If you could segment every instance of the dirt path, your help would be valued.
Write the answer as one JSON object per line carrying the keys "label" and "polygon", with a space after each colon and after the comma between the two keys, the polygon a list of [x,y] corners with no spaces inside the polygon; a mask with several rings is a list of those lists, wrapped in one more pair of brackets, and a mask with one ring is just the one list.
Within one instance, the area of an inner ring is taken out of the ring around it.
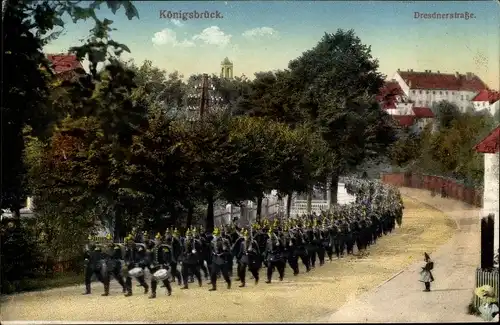
{"label": "dirt path", "polygon": [[427,203],[441,210],[454,219],[458,226],[458,230],[455,236],[446,244],[441,247],[431,256],[435,262],[434,275],[436,280],[432,285],[431,293],[422,293],[423,285],[417,281],[422,261],[412,265],[397,276],[375,290],[344,306],[337,312],[322,320],[326,322],[429,322],[481,322],[480,318],[466,314],[466,308],[472,297],[475,281],[475,269],[479,265],[480,251],[479,210],[457,201],[435,197],[431,197],[427,191],[411,189],[401,189],[405,194]]}
{"label": "dirt path", "polygon": [[163,296],[163,288],[156,300],[149,300],[137,290],[133,297],[127,298],[122,296],[118,287],[113,285],[110,297],[100,297],[103,289],[99,284],[94,284],[94,294],[90,296],[82,296],[83,287],[79,286],[22,294],[6,297],[1,304],[2,321],[15,320],[104,321],[191,322],[299,322],[316,321],[376,286],[402,269],[421,259],[422,251],[433,252],[436,248],[448,241],[455,232],[456,224],[440,212],[406,197],[405,202],[406,207],[403,227],[378,241],[364,257],[354,256],[334,261],[305,274],[293,278],[291,270],[287,269],[285,280],[268,285],[263,282],[256,286],[251,283],[245,288],[238,288],[236,282],[233,289],[227,290],[223,286],[216,292],[208,292],[208,286],[198,288],[194,286],[186,291],[181,291],[175,284],[173,295],[169,297]]}

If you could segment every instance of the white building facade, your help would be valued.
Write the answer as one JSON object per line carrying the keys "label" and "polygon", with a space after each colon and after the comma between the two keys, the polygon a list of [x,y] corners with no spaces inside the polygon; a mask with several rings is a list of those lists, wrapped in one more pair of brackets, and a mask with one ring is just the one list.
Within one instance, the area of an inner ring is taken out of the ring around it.
{"label": "white building facade", "polygon": [[480,111],[484,110],[488,111],[491,115],[495,115],[499,111],[500,107],[500,93],[495,91],[487,90],[481,90],[472,100],[472,104],[475,111]]}
{"label": "white building facade", "polygon": [[486,216],[490,214],[494,214],[495,225],[494,232],[494,252],[498,254],[499,248],[500,209],[499,194],[499,185],[500,181],[499,172],[499,162],[500,158],[499,151],[500,127],[499,126],[477,145],[475,149],[479,152],[484,153],[484,179],[483,202],[482,216]]}
{"label": "white building facade", "polygon": [[471,100],[481,91],[488,88],[486,84],[477,76],[471,73],[461,74],[458,72],[451,74],[441,73],[440,71],[434,72],[427,70],[423,72],[415,72],[411,70],[401,71],[396,72],[393,78],[400,86],[405,95],[418,107],[432,107],[433,105],[445,100],[457,105],[463,113],[472,106]]}

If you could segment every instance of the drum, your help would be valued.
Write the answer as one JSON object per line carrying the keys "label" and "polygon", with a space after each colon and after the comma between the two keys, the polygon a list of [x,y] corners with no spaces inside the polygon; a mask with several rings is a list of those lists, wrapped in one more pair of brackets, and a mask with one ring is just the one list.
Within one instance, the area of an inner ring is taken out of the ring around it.
{"label": "drum", "polygon": [[159,281],[162,281],[168,278],[168,271],[165,269],[161,269],[157,271],[153,274],[153,276],[154,278]]}
{"label": "drum", "polygon": [[134,268],[128,272],[129,276],[132,277],[136,278],[144,275],[144,271],[143,269],[139,267],[136,267]]}

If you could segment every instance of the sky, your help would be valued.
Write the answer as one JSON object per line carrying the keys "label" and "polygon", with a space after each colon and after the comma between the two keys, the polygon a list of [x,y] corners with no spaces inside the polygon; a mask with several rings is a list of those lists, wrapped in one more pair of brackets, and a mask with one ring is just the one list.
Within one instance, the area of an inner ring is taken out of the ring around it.
{"label": "sky", "polygon": [[[132,53],[124,55],[124,59],[133,59],[137,64],[147,59],[168,72],[178,71],[186,77],[198,73],[220,73],[220,63],[226,56],[234,63],[234,76],[246,75],[251,78],[255,72],[287,68],[289,61],[298,57],[305,51],[315,46],[325,33],[334,33],[338,29],[353,29],[364,44],[371,46],[373,57],[379,60],[379,70],[390,79],[398,69],[420,71],[428,70],[452,73],[459,72],[473,72],[492,88],[500,89],[500,6],[497,0],[484,1],[258,1],[134,1],[140,17],[128,21],[123,8],[113,14],[108,8],[101,8],[98,12],[99,17],[111,19],[116,30],[111,33],[113,39],[128,46]],[[44,49],[46,53],[68,52],[69,47],[80,44],[93,26],[93,22],[79,22],[75,24],[69,19],[63,19],[67,22],[63,36],[49,44]],[[174,13],[219,13],[220,18],[176,19],[170,17],[169,12]],[[416,13],[462,14],[462,18],[444,19],[415,19]]]}

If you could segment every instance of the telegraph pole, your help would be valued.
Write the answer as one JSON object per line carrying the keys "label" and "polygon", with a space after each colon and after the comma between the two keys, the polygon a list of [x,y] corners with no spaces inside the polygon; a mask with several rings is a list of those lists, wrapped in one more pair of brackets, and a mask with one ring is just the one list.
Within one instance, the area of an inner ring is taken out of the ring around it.
{"label": "telegraph pole", "polygon": [[209,87],[208,74],[203,74],[203,75],[201,91],[200,114],[200,118],[203,118],[205,111],[208,110],[210,97],[209,94]]}

